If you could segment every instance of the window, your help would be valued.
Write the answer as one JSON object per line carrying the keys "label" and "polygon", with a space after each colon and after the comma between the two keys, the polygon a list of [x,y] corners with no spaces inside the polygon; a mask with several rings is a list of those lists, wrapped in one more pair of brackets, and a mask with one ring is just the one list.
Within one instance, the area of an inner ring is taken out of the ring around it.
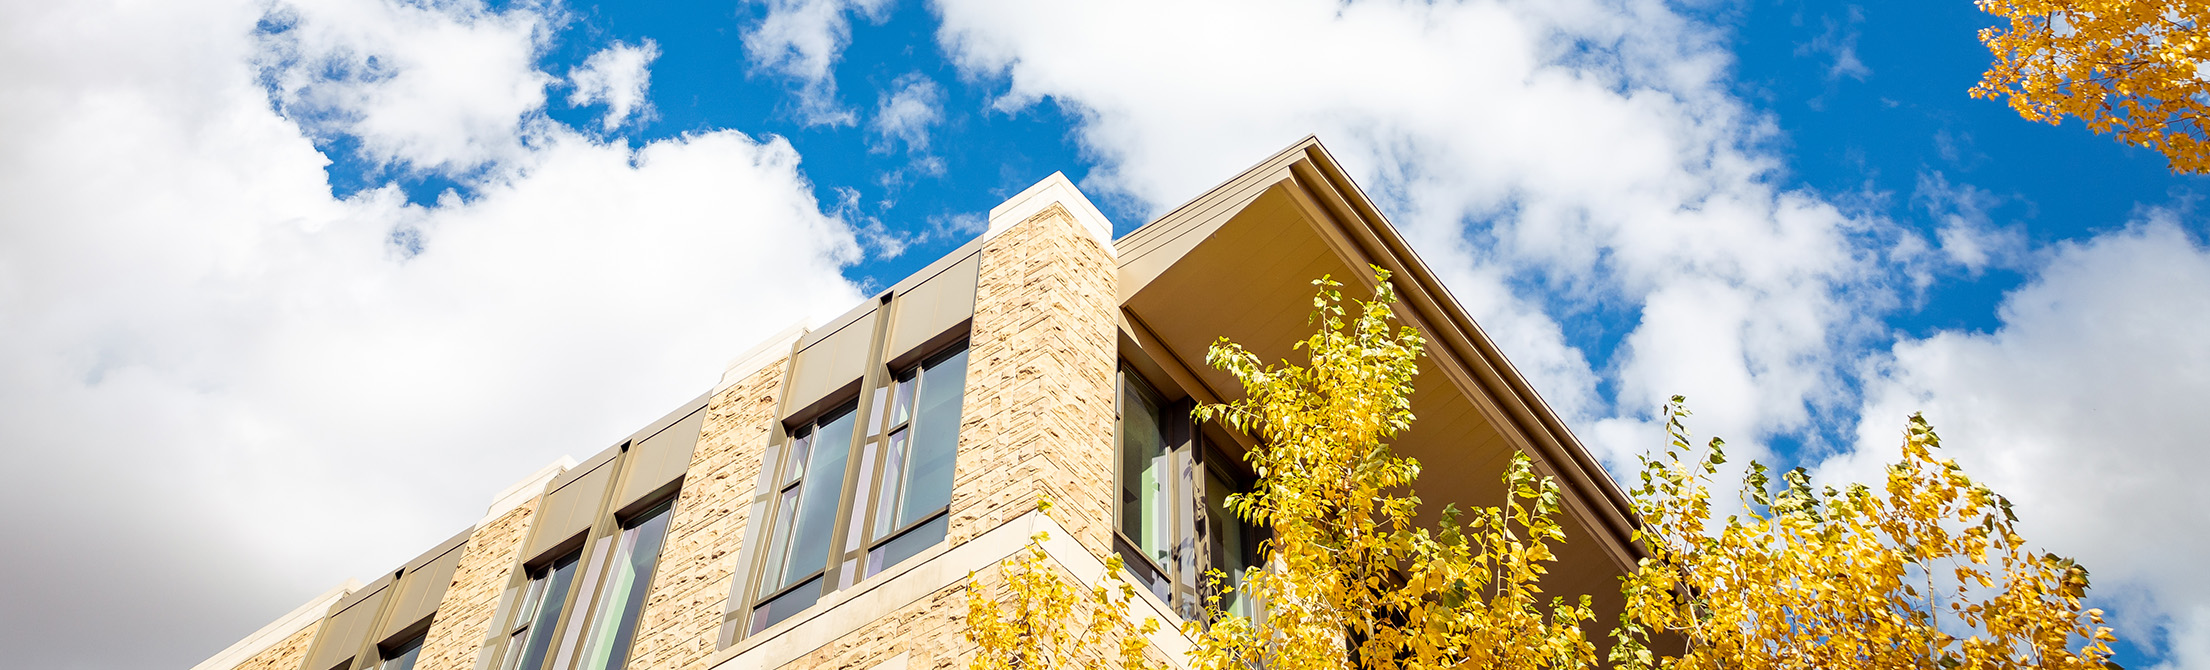
{"label": "window", "polygon": [[865,399],[845,404],[796,429],[786,446],[769,517],[771,521],[748,633],[756,633],[814,605],[822,596],[848,587],[941,543],[946,537],[968,356],[964,342],[952,345],[911,367],[882,375]]}
{"label": "window", "polygon": [[509,632],[506,670],[535,670],[542,668],[557,624],[564,609],[581,552],[577,550],[533,570],[520,607],[515,616],[516,627]]}
{"label": "window", "polygon": [[1235,492],[1249,490],[1249,484],[1230,484],[1239,480],[1222,473],[1221,467],[1207,467],[1205,492],[1211,567],[1224,573],[1223,585],[1229,588],[1218,605],[1222,611],[1248,617],[1254,616],[1251,599],[1242,593],[1244,570],[1257,564],[1257,531],[1252,525],[1236,517],[1227,507],[1227,497]]}
{"label": "window", "polygon": [[425,635],[417,635],[409,641],[383,653],[383,661],[377,670],[412,670],[420,653]]}
{"label": "window", "polygon": [[599,602],[594,611],[579,670],[620,670],[624,667],[637,621],[667,529],[673,499],[656,506],[624,524],[611,559]]}
{"label": "window", "polygon": [[[1205,620],[1204,591],[1208,569],[1225,573],[1224,587],[1239,588],[1242,570],[1256,563],[1257,530],[1226,510],[1226,497],[1249,486],[1238,465],[1208,444],[1201,429],[1190,420],[1188,400],[1170,403],[1139,376],[1123,370],[1119,389],[1116,524],[1115,549],[1138,582],[1188,620]],[[1231,593],[1219,603],[1224,610],[1249,615],[1249,602],[1238,593]]]}
{"label": "window", "polygon": [[775,534],[768,548],[766,568],[760,584],[764,597],[755,614],[752,633],[811,606],[821,594],[820,584],[834,531],[835,513],[841,499],[842,481],[856,420],[853,406],[847,404],[804,427],[789,443],[775,515]]}
{"label": "window", "polygon": [[[864,519],[854,518],[849,546],[866,547],[865,577],[875,574],[943,541],[948,529],[948,508],[952,489],[962,397],[964,392],[967,352],[963,345],[900,375],[877,396],[888,396],[889,402],[877,402],[885,408],[871,425],[882,425],[880,441],[884,455],[873,514],[872,529],[863,540],[859,531],[869,525]],[[869,491],[863,490],[855,510],[866,507]],[[869,463],[862,463],[861,482],[869,482]],[[869,442],[870,455],[878,441]]]}

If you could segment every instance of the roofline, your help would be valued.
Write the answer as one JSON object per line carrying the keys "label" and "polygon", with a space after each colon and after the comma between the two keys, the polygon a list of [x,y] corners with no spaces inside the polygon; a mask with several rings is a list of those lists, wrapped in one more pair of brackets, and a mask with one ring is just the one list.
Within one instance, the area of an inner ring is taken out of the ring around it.
{"label": "roofline", "polygon": [[1441,348],[1463,373],[1479,393],[1468,393],[1493,423],[1511,428],[1505,437],[1523,452],[1538,456],[1562,487],[1575,493],[1568,501],[1585,501],[1589,508],[1576,511],[1624,569],[1630,570],[1645,554],[1636,542],[1632,502],[1548,404],[1471,317],[1371,200],[1340,166],[1316,136],[1308,136],[1118,240],[1147,247],[1148,228],[1172,222],[1222,194],[1249,188],[1264,179],[1281,179],[1285,168],[1294,192],[1324,228],[1323,237],[1355,267],[1362,262],[1382,267],[1393,273],[1401,303],[1427,325],[1433,337],[1429,350]]}

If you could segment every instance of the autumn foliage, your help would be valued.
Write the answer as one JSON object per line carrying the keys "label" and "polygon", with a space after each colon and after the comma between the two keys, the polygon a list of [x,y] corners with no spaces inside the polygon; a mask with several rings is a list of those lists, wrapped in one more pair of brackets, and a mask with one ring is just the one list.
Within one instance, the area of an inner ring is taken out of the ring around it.
{"label": "autumn foliage", "polygon": [[2025,119],[2055,124],[2068,117],[2080,120],[2097,133],[2112,133],[2123,143],[2155,149],[2167,157],[2174,171],[2192,173],[2210,172],[2210,144],[2205,136],[2206,111],[2210,111],[2210,78],[2204,77],[2210,55],[2210,0],[1977,0],[1978,7],[2005,22],[1981,31],[1980,38],[1995,60],[1971,94],[1982,99],[2004,98]]}
{"label": "autumn foliage", "polygon": [[[2067,559],[2029,553],[2008,500],[1970,479],[1954,461],[1936,458],[1940,439],[1920,416],[1910,417],[1898,463],[1887,466],[1884,487],[1816,488],[1801,468],[1785,473],[1777,490],[1770,492],[1767,468],[1752,462],[1738,502],[1716,510],[1709,483],[1725,459],[1722,441],[1713,438],[1704,449],[1691,448],[1682,418],[1688,414],[1677,395],[1665,410],[1671,442],[1661,456],[1644,457],[1640,486],[1632,491],[1643,524],[1636,537],[1649,554],[1622,585],[1628,603],[1610,656],[1617,667],[1637,670],[1926,668],[2100,670],[2111,654],[2100,611],[2081,606],[2088,585],[2086,571]],[[1676,640],[1677,654],[1657,653],[1656,634]]]}
{"label": "autumn foliage", "polygon": [[[1412,382],[1425,341],[1395,318],[1388,274],[1378,269],[1373,299],[1345,304],[1337,282],[1323,276],[1313,303],[1316,333],[1295,345],[1308,363],[1269,365],[1225,338],[1211,348],[1207,361],[1242,382],[1245,398],[1198,412],[1260,440],[1246,457],[1258,480],[1252,490],[1228,499],[1232,513],[1272,530],[1240,588],[1260,605],[1249,618],[1214,607],[1207,621],[1187,621],[1180,632],[1194,644],[1179,664],[1198,670],[1441,670],[1447,668],[1585,668],[1600,660],[1583,626],[1594,618],[1586,594],[1546,594],[1540,584],[1564,535],[1559,488],[1518,455],[1502,475],[1506,493],[1494,508],[1446,509],[1438,527],[1417,526],[1419,462],[1393,454],[1388,441],[1410,427]],[[1620,583],[1626,607],[1610,636],[1607,665],[1637,670],[1922,668],[2087,670],[2106,667],[2113,639],[2098,610],[2084,608],[2087,571],[2067,559],[2030,553],[2007,501],[1938,455],[1939,439],[1923,419],[1913,416],[1883,486],[1815,487],[1801,468],[1785,473],[1776,487],[1766,467],[1752,463],[1734,501],[1714,500],[1712,482],[1726,461],[1722,441],[1691,447],[1679,397],[1664,409],[1671,444],[1645,459],[1633,495],[1644,559]],[[1149,670],[1144,645],[1158,623],[1129,615],[1134,589],[1119,580],[1117,557],[1102,585],[1080,590],[1052,571],[1040,546],[1004,562],[1011,600],[1002,604],[971,579],[967,639],[976,644],[971,670],[1045,670],[1073,666]],[[1214,593],[1228,581],[1213,575]]]}

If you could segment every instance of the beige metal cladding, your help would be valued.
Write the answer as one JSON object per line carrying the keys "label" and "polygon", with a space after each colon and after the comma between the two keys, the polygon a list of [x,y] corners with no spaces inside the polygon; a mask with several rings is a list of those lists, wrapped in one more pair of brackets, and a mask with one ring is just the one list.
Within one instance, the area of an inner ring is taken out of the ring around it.
{"label": "beige metal cladding", "polygon": [[391,642],[393,637],[425,623],[436,611],[452,581],[454,570],[464,553],[465,546],[473,528],[451,538],[412,561],[401,571],[398,585],[393,591],[392,604],[372,640],[380,644]]}
{"label": "beige metal cladding", "polygon": [[[938,338],[972,317],[974,310],[979,253],[970,253],[943,268],[930,267],[923,270],[934,274],[915,276],[924,278],[917,285],[897,295],[893,304],[895,311],[885,355],[886,360],[901,364],[905,358],[931,353]],[[948,255],[947,260],[959,257]]]}
{"label": "beige metal cladding", "polygon": [[371,628],[377,623],[378,613],[394,581],[394,575],[389,574],[362,588],[335,605],[330,615],[325,619],[305,665],[301,670],[331,670],[351,666],[350,662],[368,639]]}
{"label": "beige metal cladding", "polygon": [[800,342],[800,350],[793,363],[789,397],[784,406],[789,414],[800,414],[815,408],[814,404],[827,400],[841,400],[837,393],[863,376],[875,331],[878,301],[871,300]]}
{"label": "beige metal cladding", "polygon": [[620,452],[619,448],[609,448],[567,472],[554,481],[539,510],[527,548],[522,555],[525,562],[539,559],[543,554],[591,528],[597,519],[604,496],[612,477],[614,459]]}
{"label": "beige metal cladding", "polygon": [[620,474],[620,482],[612,508],[621,511],[652,497],[687,472],[705,417],[704,396],[677,411],[672,422],[664,420],[655,424],[656,432],[632,444]]}

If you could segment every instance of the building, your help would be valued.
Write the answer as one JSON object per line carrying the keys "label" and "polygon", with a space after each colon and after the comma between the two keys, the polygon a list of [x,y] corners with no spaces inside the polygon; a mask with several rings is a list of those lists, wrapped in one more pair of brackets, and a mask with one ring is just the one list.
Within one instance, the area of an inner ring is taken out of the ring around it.
{"label": "building", "polygon": [[1307,333],[1311,280],[1328,273],[1357,288],[1369,263],[1395,272],[1403,317],[1431,341],[1412,407],[1419,419],[1395,446],[1426,465],[1420,488],[1431,516],[1447,502],[1490,506],[1503,500],[1499,475],[1512,453],[1525,452],[1566,491],[1568,538],[1547,590],[1595,594],[1601,620],[1617,613],[1617,577],[1634,565],[1627,500],[1315,139],[1307,139],[1117,241],[1105,219],[1066,178],[1056,174],[992,209],[985,234],[828,324],[790,330],[732,362],[716,387],[586,461],[554,463],[498,495],[482,521],[376,580],[334,588],[193,670],[714,670],[951,668],[961,665],[965,577],[1021,550],[1036,531],[1049,531],[1049,557],[1078,580],[1100,580],[1112,553],[1124,556],[1143,612],[1165,623],[1152,642],[1170,658],[1189,645],[1176,624],[1197,612],[1197,577],[1206,566],[1234,568],[1252,561],[1252,531],[1219,511],[1220,497],[1248,480],[1240,462],[1249,438],[1188,418],[1191,405],[1232,397],[1240,387],[1202,363],[1206,345],[1226,335],[1269,360],[1287,357],[1290,343]]}

